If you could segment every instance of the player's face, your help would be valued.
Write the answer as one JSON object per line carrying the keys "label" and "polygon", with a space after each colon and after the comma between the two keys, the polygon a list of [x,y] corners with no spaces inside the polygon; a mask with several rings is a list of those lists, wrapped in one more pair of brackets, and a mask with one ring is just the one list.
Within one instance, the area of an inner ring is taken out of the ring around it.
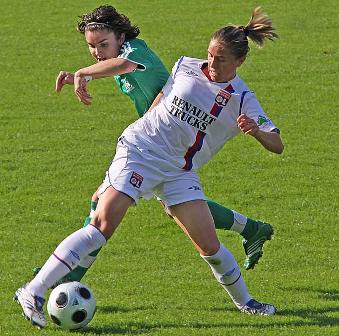
{"label": "player's face", "polygon": [[119,37],[113,32],[105,29],[104,30],[90,31],[85,31],[85,38],[89,48],[90,53],[98,62],[103,61],[107,59],[118,57],[121,46],[125,39],[125,34],[123,34]]}
{"label": "player's face", "polygon": [[236,68],[242,64],[243,59],[238,59],[226,48],[216,40],[212,40],[209,45],[208,50],[208,69],[209,75],[212,81],[221,82],[225,82],[230,80],[234,78],[236,74]]}

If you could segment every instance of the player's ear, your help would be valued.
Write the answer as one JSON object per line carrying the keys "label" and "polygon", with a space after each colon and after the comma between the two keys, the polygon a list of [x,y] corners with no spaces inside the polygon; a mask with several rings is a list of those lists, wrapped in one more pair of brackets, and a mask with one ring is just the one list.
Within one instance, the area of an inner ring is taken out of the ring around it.
{"label": "player's ear", "polygon": [[118,43],[122,45],[125,41],[125,33],[121,33],[118,41],[120,42]]}

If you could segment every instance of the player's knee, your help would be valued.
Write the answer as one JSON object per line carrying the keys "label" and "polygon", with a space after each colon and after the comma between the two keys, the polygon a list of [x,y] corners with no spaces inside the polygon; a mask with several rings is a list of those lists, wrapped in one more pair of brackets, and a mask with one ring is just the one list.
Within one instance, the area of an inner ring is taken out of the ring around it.
{"label": "player's knee", "polygon": [[100,211],[96,211],[91,221],[91,224],[100,230],[107,240],[108,239],[113,235],[113,234],[117,226],[112,217],[113,216],[110,216],[108,211],[102,210]]}
{"label": "player's knee", "polygon": [[201,255],[204,256],[211,256],[217,253],[220,247],[220,245],[218,241],[214,242],[210,241],[212,242],[205,242],[199,246],[201,251],[200,252]]}

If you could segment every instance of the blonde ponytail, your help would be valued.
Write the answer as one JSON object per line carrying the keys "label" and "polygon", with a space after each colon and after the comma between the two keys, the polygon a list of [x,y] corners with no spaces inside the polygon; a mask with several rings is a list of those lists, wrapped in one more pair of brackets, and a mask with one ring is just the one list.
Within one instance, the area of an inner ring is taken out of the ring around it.
{"label": "blonde ponytail", "polygon": [[262,12],[260,7],[258,7],[253,10],[251,19],[246,26],[242,26],[230,25],[222,28],[213,34],[211,40],[215,40],[229,50],[235,57],[239,58],[246,57],[249,50],[249,46],[248,39],[254,42],[259,48],[263,47],[266,39],[271,40],[278,38],[278,35],[274,32],[275,28],[272,27],[272,22],[267,15]]}
{"label": "blonde ponytail", "polygon": [[266,39],[271,40],[278,38],[278,35],[274,32],[275,28],[273,28],[271,19],[264,13],[262,12],[261,7],[257,7],[252,11],[252,16],[250,20],[246,26],[239,26],[238,28],[243,30],[246,36],[256,44],[259,48],[263,47]]}

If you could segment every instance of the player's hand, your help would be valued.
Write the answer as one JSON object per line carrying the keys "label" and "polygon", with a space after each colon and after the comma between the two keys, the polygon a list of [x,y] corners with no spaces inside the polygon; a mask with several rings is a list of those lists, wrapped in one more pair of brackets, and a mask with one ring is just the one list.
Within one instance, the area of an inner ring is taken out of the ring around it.
{"label": "player's hand", "polygon": [[257,124],[254,120],[250,118],[246,115],[245,114],[241,114],[237,119],[238,126],[243,133],[248,134],[254,136],[259,132],[259,128]]}
{"label": "player's hand", "polygon": [[88,81],[82,76],[78,75],[80,74],[75,73],[74,78],[74,91],[80,102],[81,102],[86,105],[90,105],[92,97],[90,95],[87,90],[87,85]]}
{"label": "player's hand", "polygon": [[58,76],[57,77],[55,87],[55,91],[59,93],[63,87],[63,86],[67,84],[72,85],[74,84],[74,74],[66,71],[60,71]]}

